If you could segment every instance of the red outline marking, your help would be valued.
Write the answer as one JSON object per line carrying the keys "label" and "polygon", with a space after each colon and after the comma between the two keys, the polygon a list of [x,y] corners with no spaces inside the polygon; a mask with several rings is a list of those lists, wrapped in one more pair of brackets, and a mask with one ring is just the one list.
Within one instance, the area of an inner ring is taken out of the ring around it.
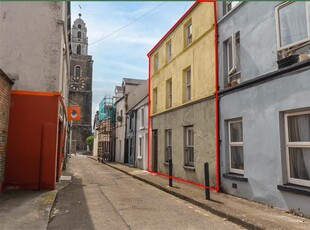
{"label": "red outline marking", "polygon": [[[148,99],[148,166],[147,171],[154,174],[165,177],[174,179],[174,180],[186,183],[218,192],[219,190],[219,153],[218,132],[219,134],[218,125],[218,84],[218,54],[217,47],[218,49],[217,42],[217,13],[216,15],[217,10],[216,1],[214,0],[197,0],[185,13],[174,25],[147,54],[148,60],[148,81],[149,79],[148,86],[148,90],[149,94]],[[215,69],[215,99],[216,115],[215,113],[216,119],[216,177],[216,187],[209,187],[202,184],[197,183],[180,178],[157,172],[150,170],[150,158],[151,142],[150,144],[151,136],[151,124],[150,120],[151,102],[150,96],[151,90],[151,66],[150,68],[151,61],[150,56],[153,52],[170,34],[180,23],[200,2],[209,2],[213,3],[214,7],[214,51],[215,57],[214,55]]]}
{"label": "red outline marking", "polygon": [[148,79],[148,93],[149,91],[148,96],[148,153],[147,166],[147,170],[150,171],[150,147],[151,131],[150,116],[151,108],[150,110],[151,106],[150,94],[151,86],[150,69],[150,58],[148,58],[148,70],[149,74]]}
{"label": "red outline marking", "polygon": [[216,125],[216,191],[218,192],[220,188],[219,173],[220,175],[219,162],[219,108],[218,89],[218,42],[217,38],[218,34],[217,27],[217,5],[215,1],[214,4],[214,48],[215,72],[215,101]]}
{"label": "red outline marking", "polygon": [[11,94],[19,95],[23,95],[40,96],[60,96],[62,95],[58,92],[46,92],[36,91],[32,91],[16,90],[11,90]]}

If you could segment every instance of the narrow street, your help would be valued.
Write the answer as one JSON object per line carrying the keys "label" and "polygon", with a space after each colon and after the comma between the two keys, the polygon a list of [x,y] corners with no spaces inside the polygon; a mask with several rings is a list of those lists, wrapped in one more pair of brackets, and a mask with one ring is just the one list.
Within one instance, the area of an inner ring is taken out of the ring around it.
{"label": "narrow street", "polygon": [[125,174],[84,156],[72,156],[69,161],[68,169],[73,175],[72,182],[58,192],[56,203],[53,209],[53,213],[47,229],[151,229],[241,229],[241,227],[224,219],[214,215],[198,207],[133,178]]}

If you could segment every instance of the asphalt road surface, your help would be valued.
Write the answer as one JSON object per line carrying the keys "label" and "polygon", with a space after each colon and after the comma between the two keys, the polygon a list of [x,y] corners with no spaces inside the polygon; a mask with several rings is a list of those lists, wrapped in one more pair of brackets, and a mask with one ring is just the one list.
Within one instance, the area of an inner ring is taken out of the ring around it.
{"label": "asphalt road surface", "polygon": [[243,229],[237,225],[189,203],[142,182],[108,166],[104,165],[84,156],[72,156],[69,161],[68,170],[73,173],[73,178],[72,182],[58,192],[57,198],[50,222],[47,229],[51,230],[54,229],[81,229],[85,230],[98,229],[115,229],[119,230],[124,229],[192,229]]}

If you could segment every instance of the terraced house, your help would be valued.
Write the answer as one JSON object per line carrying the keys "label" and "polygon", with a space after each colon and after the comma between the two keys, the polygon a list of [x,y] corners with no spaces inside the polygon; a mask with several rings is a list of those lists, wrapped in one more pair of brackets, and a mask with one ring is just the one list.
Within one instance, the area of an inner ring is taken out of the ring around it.
{"label": "terraced house", "polygon": [[310,193],[310,99],[310,51],[309,2],[245,2],[235,3],[218,2],[219,63],[220,109],[221,157],[222,187],[225,192],[235,195],[306,215],[310,215],[309,197]]}
{"label": "terraced house", "polygon": [[173,176],[200,183],[204,182],[204,163],[209,161],[210,167],[210,180],[212,185],[215,186],[215,127],[215,99],[214,95],[215,91],[214,48],[214,12],[213,3],[195,3],[175,25],[168,32],[164,37],[148,54],[150,62],[150,98],[152,142],[151,147],[150,170],[168,174],[168,161],[171,156],[173,163]]}

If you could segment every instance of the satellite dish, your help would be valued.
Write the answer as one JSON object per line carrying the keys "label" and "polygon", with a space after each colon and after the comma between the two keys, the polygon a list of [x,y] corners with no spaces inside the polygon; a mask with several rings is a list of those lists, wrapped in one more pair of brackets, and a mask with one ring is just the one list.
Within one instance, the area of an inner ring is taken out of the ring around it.
{"label": "satellite dish", "polygon": [[122,116],[117,116],[116,120],[119,122],[123,121],[122,120]]}

